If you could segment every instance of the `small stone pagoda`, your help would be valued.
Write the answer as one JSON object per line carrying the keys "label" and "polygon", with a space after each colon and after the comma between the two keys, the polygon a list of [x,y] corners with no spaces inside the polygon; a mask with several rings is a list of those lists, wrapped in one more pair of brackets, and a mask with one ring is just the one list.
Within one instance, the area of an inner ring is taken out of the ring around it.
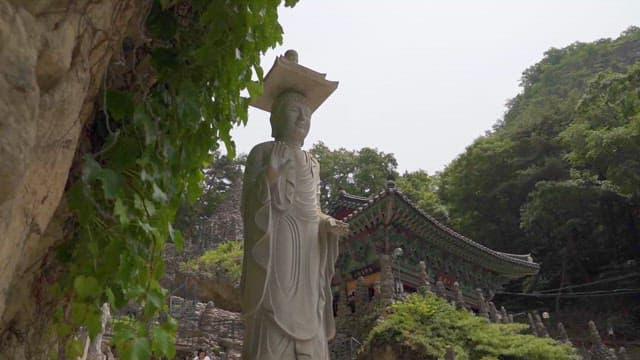
{"label": "small stone pagoda", "polygon": [[466,304],[477,311],[481,310],[480,294],[484,293],[488,302],[505,283],[512,280],[536,274],[540,265],[534,262],[529,254],[519,255],[504,253],[491,249],[460,234],[441,223],[418,207],[390,181],[386,189],[371,197],[354,196],[343,191],[329,204],[329,214],[350,224],[350,232],[342,241],[333,285],[337,300],[344,296],[352,296],[357,286],[357,280],[361,276],[373,297],[376,284],[383,280],[381,269],[387,259],[391,259],[391,266],[396,290],[412,293],[422,286],[426,266],[426,274],[431,289],[444,288],[444,296],[452,301],[460,300],[460,289]]}

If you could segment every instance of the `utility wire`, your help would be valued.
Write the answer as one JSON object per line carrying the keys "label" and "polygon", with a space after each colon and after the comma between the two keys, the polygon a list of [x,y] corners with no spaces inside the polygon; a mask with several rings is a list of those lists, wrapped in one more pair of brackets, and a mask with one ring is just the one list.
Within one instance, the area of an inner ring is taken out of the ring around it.
{"label": "utility wire", "polygon": [[636,294],[640,294],[640,287],[635,289],[621,289],[605,290],[585,292],[567,293],[555,293],[551,294],[543,293],[526,293],[504,292],[496,292],[496,294],[508,295],[515,296],[534,297],[539,298],[570,298],[593,297],[612,296],[627,295]]}
{"label": "utility wire", "polygon": [[544,293],[551,292],[560,291],[568,289],[572,289],[590,286],[592,285],[610,282],[612,281],[616,281],[628,278],[636,277],[640,275],[640,273],[634,273],[611,278],[599,280],[581,284],[568,286],[554,289],[546,289],[538,291],[540,293]]}

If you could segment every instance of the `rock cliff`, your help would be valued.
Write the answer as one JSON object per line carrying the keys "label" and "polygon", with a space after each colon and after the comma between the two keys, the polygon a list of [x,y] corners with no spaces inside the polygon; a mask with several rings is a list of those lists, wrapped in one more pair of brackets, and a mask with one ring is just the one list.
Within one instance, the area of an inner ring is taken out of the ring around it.
{"label": "rock cliff", "polygon": [[108,64],[120,53],[120,45],[127,33],[138,31],[148,1],[126,0],[0,0],[0,359],[37,359],[47,357],[44,335],[52,304],[47,290],[57,275],[52,248],[64,240],[68,215],[63,196],[74,160],[83,154],[82,144],[87,135],[86,126],[101,96],[100,90]]}

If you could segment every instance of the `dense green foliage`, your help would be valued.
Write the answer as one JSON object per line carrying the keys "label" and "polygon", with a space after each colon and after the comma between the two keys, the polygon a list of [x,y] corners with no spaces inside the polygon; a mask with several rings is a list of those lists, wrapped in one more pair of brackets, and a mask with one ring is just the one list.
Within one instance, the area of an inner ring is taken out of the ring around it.
{"label": "dense green foliage", "polygon": [[[81,352],[79,341],[74,341],[74,333],[84,325],[92,337],[100,330],[100,306],[106,301],[116,310],[131,302],[141,307],[135,321],[125,325],[117,324],[112,341],[122,359],[145,359],[152,355],[158,357],[172,357],[174,353],[173,339],[175,323],[167,315],[166,292],[158,282],[163,273],[162,250],[167,239],[181,246],[183,236],[171,226],[177,209],[186,199],[193,201],[200,195],[203,176],[202,168],[211,163],[219,141],[223,141],[232,157],[235,148],[228,132],[235,124],[246,123],[248,100],[239,95],[246,90],[252,97],[260,93],[263,72],[259,65],[260,55],[270,47],[281,41],[282,30],[277,20],[277,8],[281,1],[236,1],[231,4],[220,1],[195,0],[180,2],[157,0],[146,18],[145,29],[150,40],[135,50],[125,47],[125,56],[144,57],[134,59],[134,64],[150,60],[153,83],[149,84],[147,79],[135,78],[126,86],[105,89],[103,108],[95,118],[91,152],[84,155],[80,176],[68,192],[69,206],[75,212],[74,237],[60,252],[60,259],[69,265],[67,275],[56,287],[64,304],[57,313],[57,332],[71,359]],[[285,0],[286,5],[293,5],[296,0]],[[134,68],[134,77],[141,73]]]}
{"label": "dense green foliage", "polygon": [[397,161],[392,153],[385,153],[375,148],[366,147],[358,150],[347,150],[343,148],[331,150],[324,143],[320,142],[313,145],[310,151],[319,161],[321,165],[321,201],[324,209],[341,189],[352,195],[365,196],[371,196],[385,189],[387,180],[394,180],[399,188],[422,208],[441,220],[446,221],[448,217],[446,209],[439,200],[437,193],[438,176],[430,176],[425,171],[405,172],[401,177],[397,171]]}
{"label": "dense green foliage", "polygon": [[439,175],[429,175],[425,170],[419,170],[412,172],[406,172],[396,180],[396,184],[399,189],[410,198],[422,209],[444,223],[448,222],[448,214],[447,210],[438,197],[438,191]]}
{"label": "dense green foliage", "polygon": [[309,151],[321,163],[321,201],[324,208],[332,198],[336,196],[340,190],[344,190],[348,193],[363,196],[368,196],[383,190],[387,180],[397,178],[397,161],[393,155],[379,151],[375,148],[366,147],[359,150],[347,150],[343,148],[336,150],[331,150],[323,142],[317,142]]}
{"label": "dense green foliage", "polygon": [[488,322],[485,318],[473,316],[467,312],[457,310],[445,301],[432,295],[428,296],[413,294],[408,297],[406,301],[393,304],[389,315],[372,329],[367,339],[366,350],[370,352],[390,346],[398,356],[408,359],[430,359],[443,358],[447,348],[452,347],[459,360],[491,360],[504,359],[541,360],[546,359],[550,360],[577,359],[572,348],[559,344],[548,338],[541,338],[520,333],[528,327],[523,324],[497,324]]}
{"label": "dense green foliage", "polygon": [[640,220],[638,213],[640,202],[640,67],[640,28],[630,28],[615,40],[602,40],[591,43],[576,43],[564,49],[552,49],[546,52],[544,59],[524,72],[522,79],[523,92],[510,101],[503,121],[497,124],[491,133],[478,139],[442,173],[438,192],[448,209],[451,221],[456,229],[489,246],[502,251],[524,253],[532,251],[536,260],[543,264],[536,284],[538,288],[553,288],[587,282],[602,276],[604,269],[618,268],[620,272],[627,272],[640,257],[637,240],[640,236]]}
{"label": "dense green foliage", "polygon": [[180,266],[182,271],[191,271],[205,273],[212,273],[221,272],[227,274],[234,283],[239,283],[242,269],[243,245],[242,241],[225,241],[219,245],[214,249],[207,251],[199,257],[188,261]]}

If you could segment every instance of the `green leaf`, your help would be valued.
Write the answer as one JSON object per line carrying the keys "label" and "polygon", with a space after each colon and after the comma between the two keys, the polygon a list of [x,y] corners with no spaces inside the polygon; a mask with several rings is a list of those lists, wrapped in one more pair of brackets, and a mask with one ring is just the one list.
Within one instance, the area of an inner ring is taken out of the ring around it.
{"label": "green leaf", "polygon": [[116,298],[114,293],[110,288],[106,288],[105,291],[105,292],[107,296],[108,303],[114,305],[116,304]]}
{"label": "green leaf", "polygon": [[202,193],[202,190],[200,182],[199,182],[192,181],[187,184],[187,200],[191,203],[195,201]]}
{"label": "green leaf", "polygon": [[115,119],[119,120],[123,120],[129,118],[133,115],[134,107],[134,103],[130,93],[126,92],[111,90],[107,90],[106,94],[107,108],[109,112]]}
{"label": "green leaf", "polygon": [[155,69],[160,72],[170,71],[171,69],[175,69],[179,64],[177,55],[174,51],[170,49],[158,48],[153,51],[151,61]]}
{"label": "green leaf", "polygon": [[132,287],[134,288],[129,289],[128,296],[132,298],[136,298],[145,293],[145,289],[139,286]]}
{"label": "green leaf", "polygon": [[113,212],[116,216],[121,224],[123,225],[127,225],[129,223],[129,219],[127,211],[127,207],[124,204],[121,198],[116,198],[115,202],[114,203],[114,208]]}
{"label": "green leaf", "polygon": [[74,283],[74,289],[76,293],[81,299],[86,298],[93,298],[97,297],[100,293],[100,287],[98,281],[95,277],[79,275],[75,278]]}
{"label": "green leaf", "polygon": [[160,188],[155,182],[153,185],[153,192],[152,197],[155,201],[162,202],[166,202],[168,198],[167,197],[167,196]]}
{"label": "green leaf", "polygon": [[83,352],[83,346],[84,344],[78,339],[71,339],[67,344],[65,348],[65,354],[68,358],[73,359],[77,358],[81,356]]}
{"label": "green leaf", "polygon": [[101,180],[103,191],[105,198],[109,199],[113,199],[117,197],[121,192],[123,184],[123,180],[121,175],[110,169],[103,169],[100,173],[99,178]]}
{"label": "green leaf", "polygon": [[86,321],[85,322],[91,339],[95,338],[95,337],[102,329],[102,316],[101,312],[95,311],[92,312],[88,312]]}
{"label": "green leaf", "polygon": [[135,338],[131,347],[130,356],[130,360],[148,360],[151,354],[151,350],[149,340],[145,337],[138,337]]}
{"label": "green leaf", "polygon": [[147,22],[147,27],[153,36],[163,40],[168,40],[172,38],[176,33],[177,29],[177,22],[171,11],[172,10],[160,11],[154,9],[149,16]]}
{"label": "green leaf", "polygon": [[178,229],[174,229],[172,225],[170,224],[169,223],[170,231],[170,237],[175,246],[177,250],[178,251],[182,251],[184,247],[184,240],[182,232]]}
{"label": "green leaf", "polygon": [[99,175],[101,170],[102,170],[100,165],[90,154],[86,154],[83,158],[82,169],[82,178],[84,183],[90,183],[96,179]]}
{"label": "green leaf", "polygon": [[252,81],[247,84],[247,89],[250,95],[250,99],[254,99],[258,97],[262,94],[263,88],[262,90],[262,85],[258,82]]}
{"label": "green leaf", "polygon": [[151,225],[149,223],[143,222],[140,221],[139,224],[143,231],[148,234],[152,234],[155,230],[155,228]]}
{"label": "green leaf", "polygon": [[112,146],[105,155],[111,168],[118,171],[123,171],[130,168],[133,168],[140,153],[140,149],[137,141],[132,137],[120,134],[117,139],[117,145]]}
{"label": "green leaf", "polygon": [[87,304],[79,302],[75,302],[71,304],[70,318],[71,322],[76,325],[80,325],[84,323],[87,316],[89,310],[89,306]]}
{"label": "green leaf", "polygon": [[84,184],[80,181],[73,184],[67,193],[67,197],[69,206],[75,213],[78,217],[79,222],[82,224],[87,224],[91,218],[95,217],[95,208],[88,198],[85,192]]}
{"label": "green leaf", "polygon": [[161,356],[165,356],[169,358],[174,358],[175,354],[174,340],[172,334],[160,327],[154,327],[152,330],[152,350],[157,354]]}

